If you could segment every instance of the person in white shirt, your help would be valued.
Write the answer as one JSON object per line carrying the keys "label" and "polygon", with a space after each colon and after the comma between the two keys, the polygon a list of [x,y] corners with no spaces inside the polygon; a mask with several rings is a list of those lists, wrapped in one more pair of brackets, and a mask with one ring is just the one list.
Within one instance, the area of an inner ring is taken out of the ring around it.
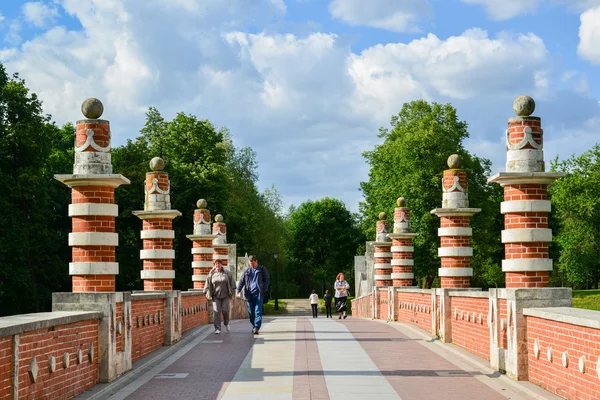
{"label": "person in white shirt", "polygon": [[346,319],[347,315],[347,304],[348,290],[350,286],[346,280],[344,274],[340,272],[337,276],[334,284],[335,294],[335,302],[336,310],[339,315],[339,319],[343,318]]}
{"label": "person in white shirt", "polygon": [[317,318],[317,311],[319,300],[318,295],[315,290],[312,290],[312,294],[309,297],[310,303],[311,303],[313,318]]}

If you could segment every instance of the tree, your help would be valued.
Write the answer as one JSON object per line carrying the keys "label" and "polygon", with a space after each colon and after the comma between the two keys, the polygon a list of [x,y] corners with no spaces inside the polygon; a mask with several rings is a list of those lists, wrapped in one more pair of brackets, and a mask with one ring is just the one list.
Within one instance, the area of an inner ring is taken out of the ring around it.
{"label": "tree", "polygon": [[406,198],[410,207],[413,230],[420,234],[414,239],[415,277],[425,278],[425,286],[430,287],[440,265],[437,255],[439,218],[429,213],[432,209],[440,207],[442,198],[441,181],[443,170],[448,169],[447,160],[451,154],[459,154],[462,158],[462,168],[467,170],[469,181],[469,198],[471,207],[482,208],[482,212],[473,216],[471,222],[473,229],[472,246],[475,252],[471,262],[474,269],[473,284],[498,284],[492,281],[499,275],[487,273],[490,268],[498,269],[502,251],[499,234],[502,222],[499,212],[499,203],[502,197],[502,189],[497,185],[487,184],[487,177],[490,173],[490,161],[469,153],[463,146],[463,140],[469,137],[466,122],[459,121],[455,109],[449,104],[428,103],[421,100],[404,104],[399,114],[392,117],[391,122],[392,130],[380,128],[379,137],[384,139],[383,143],[363,154],[370,166],[369,181],[360,183],[365,199],[359,206],[363,217],[361,223],[362,230],[370,240],[374,240],[377,216],[382,210],[393,216],[394,200],[401,196]]}
{"label": "tree", "polygon": [[593,288],[597,288],[600,277],[600,144],[596,144],[593,148],[578,157],[574,156],[564,162],[559,162],[557,157],[552,163],[552,170],[566,172],[566,176],[556,181],[549,189],[552,202],[556,210],[554,214],[558,227],[555,238],[560,250],[558,261],[558,270],[566,275],[567,281],[572,285],[578,288],[587,288],[587,284],[590,280]]}
{"label": "tree", "polygon": [[288,217],[287,224],[289,239],[287,247],[288,268],[286,272],[286,281],[293,282],[299,286],[299,296],[308,296],[312,289],[320,289],[323,282],[331,285],[337,273],[344,272],[348,277],[353,268],[353,260],[357,247],[364,239],[357,225],[357,217],[350,212],[340,200],[327,198],[317,201],[308,201],[303,203]]}

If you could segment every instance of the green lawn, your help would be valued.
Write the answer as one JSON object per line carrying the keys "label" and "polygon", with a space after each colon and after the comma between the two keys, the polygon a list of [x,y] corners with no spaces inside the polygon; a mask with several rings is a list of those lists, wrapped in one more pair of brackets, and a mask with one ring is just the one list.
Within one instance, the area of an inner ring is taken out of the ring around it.
{"label": "green lawn", "polygon": [[[319,299],[319,312],[326,315],[326,312],[324,299],[320,298]],[[349,296],[346,303],[347,305],[347,314],[351,316],[351,309],[352,303],[351,305],[351,300],[354,299],[354,296]],[[332,315],[336,315],[337,314],[335,310],[335,299],[336,298],[332,299]]]}
{"label": "green lawn", "polygon": [[274,310],[274,300],[271,300],[267,303],[263,305],[263,313],[266,315],[273,315],[286,314],[287,312],[287,305],[285,301],[280,299],[278,301],[279,309],[278,311]]}
{"label": "green lawn", "polygon": [[573,290],[572,301],[573,307],[578,308],[600,311],[600,290]]}

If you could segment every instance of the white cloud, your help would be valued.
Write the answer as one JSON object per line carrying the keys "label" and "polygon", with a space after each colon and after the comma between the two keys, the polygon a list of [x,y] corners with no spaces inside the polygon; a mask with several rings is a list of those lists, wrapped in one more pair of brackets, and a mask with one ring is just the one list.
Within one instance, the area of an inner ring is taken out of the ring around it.
{"label": "white cloud", "polygon": [[537,9],[542,0],[529,0],[525,1],[521,0],[504,0],[500,1],[496,0],[461,0],[465,3],[470,4],[476,4],[484,6],[489,16],[494,19],[500,20],[509,19],[517,16],[531,13]]}
{"label": "white cloud", "polygon": [[370,26],[383,29],[400,32],[406,32],[419,31],[418,22],[422,16],[430,14],[431,10],[428,0],[371,0],[367,1],[361,0],[332,0],[329,5],[330,12],[333,17],[341,20],[351,25],[359,25]]}
{"label": "white cloud", "polygon": [[5,20],[5,16],[0,12],[0,22],[4,20]]}
{"label": "white cloud", "polygon": [[580,41],[577,49],[579,56],[589,61],[594,64],[600,64],[600,6],[588,10],[581,14],[580,19],[581,23],[579,31],[579,35]]}
{"label": "white cloud", "polygon": [[58,9],[54,6],[50,6],[43,2],[26,2],[22,7],[23,16],[25,20],[32,23],[38,27],[45,27],[47,24],[52,22],[58,15]]}
{"label": "white cloud", "polygon": [[284,13],[288,10],[287,9],[285,2],[282,0],[271,0],[271,2],[280,12]]}

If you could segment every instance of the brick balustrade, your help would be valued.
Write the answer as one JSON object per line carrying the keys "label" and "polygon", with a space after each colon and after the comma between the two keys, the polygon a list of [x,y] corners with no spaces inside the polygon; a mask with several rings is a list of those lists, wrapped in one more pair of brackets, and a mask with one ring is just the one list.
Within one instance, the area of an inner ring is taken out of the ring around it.
{"label": "brick balustrade", "polygon": [[397,200],[397,207],[394,212],[394,223],[393,232],[387,235],[392,241],[391,251],[393,257],[391,261],[392,271],[391,276],[394,287],[403,287],[412,286],[414,277],[413,268],[414,264],[413,255],[414,250],[413,243],[413,239],[419,234],[411,232],[410,217],[410,210],[406,205],[406,200],[402,197]]}
{"label": "brick balustrade", "polygon": [[172,228],[172,220],[182,214],[178,211],[171,209],[170,196],[170,181],[167,173],[163,171],[165,162],[159,157],[155,157],[150,161],[150,166],[153,171],[146,174],[145,187],[145,202],[143,211],[132,211],[135,215],[143,221],[143,228],[141,235],[143,242],[143,248],[140,252],[140,257],[143,261],[143,269],[141,273],[145,291],[172,290],[175,273],[173,269],[173,261],[175,254],[173,247],[174,232]]}
{"label": "brick balustrade", "polygon": [[218,236],[211,233],[211,227],[210,223],[211,219],[210,211],[207,208],[207,201],[201,198],[197,203],[198,208],[194,212],[194,234],[185,236],[193,242],[191,251],[193,256],[192,265],[193,273],[192,278],[193,284],[193,288],[199,290],[203,291],[208,274],[213,267],[213,241]]}
{"label": "brick balustrade", "polygon": [[472,232],[470,225],[470,217],[482,210],[475,208],[469,208],[468,193],[468,181],[466,171],[460,168],[461,156],[453,155],[448,158],[449,169],[444,171],[442,181],[443,196],[441,208],[434,209],[430,212],[440,217],[440,227],[437,232],[441,239],[438,254],[441,259],[441,267],[437,273],[441,278],[441,288],[470,288],[470,277],[474,274],[470,264],[470,259],[473,254],[473,250],[470,246],[470,239]]}
{"label": "brick balustrade", "polygon": [[540,117],[531,116],[535,108],[535,102],[529,96],[521,96],[515,100],[513,107],[517,115],[509,119],[506,134],[506,145],[507,153],[506,172],[502,172],[490,178],[488,182],[495,182],[504,187],[504,201],[501,205],[501,213],[504,214],[505,228],[502,232],[502,241],[505,245],[505,258],[502,262],[502,269],[506,275],[506,288],[548,287],[549,273],[553,268],[548,249],[549,244],[552,240],[552,233],[548,226],[548,214],[552,208],[547,196],[547,186],[565,174],[545,171],[543,152],[543,131]]}

